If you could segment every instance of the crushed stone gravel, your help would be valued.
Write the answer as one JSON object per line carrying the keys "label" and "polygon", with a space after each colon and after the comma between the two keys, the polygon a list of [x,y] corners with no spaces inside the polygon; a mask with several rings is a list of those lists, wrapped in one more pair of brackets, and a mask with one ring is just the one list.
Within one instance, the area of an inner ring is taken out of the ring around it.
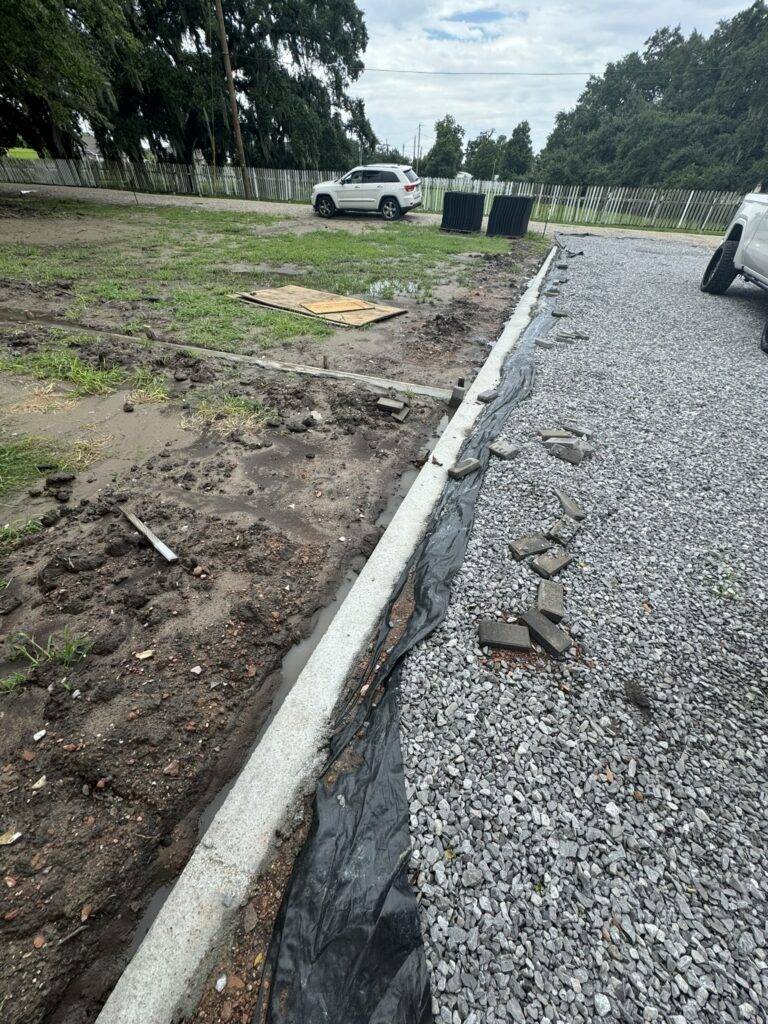
{"label": "crushed stone gravel", "polygon": [[[586,340],[536,350],[537,374],[532,397],[511,414],[501,438],[522,451],[514,461],[490,460],[464,565],[455,578],[447,620],[405,661],[400,690],[402,741],[413,845],[411,875],[420,905],[436,1020],[448,1024],[608,1021],[683,1024],[768,1020],[768,858],[766,564],[768,453],[768,358],[757,349],[768,298],[738,283],[722,298],[697,290],[707,256],[700,248],[674,241],[572,237],[565,242],[586,254],[568,261],[569,276],[557,301]],[[492,652],[478,648],[479,619],[514,619],[535,604],[538,576],[508,553],[509,540],[542,530],[562,513],[554,488],[566,489],[588,513],[568,547],[575,560],[557,577],[565,586],[565,626],[576,644],[560,662],[539,653]],[[572,421],[592,432],[593,456],[576,467],[548,456],[538,431]]]}

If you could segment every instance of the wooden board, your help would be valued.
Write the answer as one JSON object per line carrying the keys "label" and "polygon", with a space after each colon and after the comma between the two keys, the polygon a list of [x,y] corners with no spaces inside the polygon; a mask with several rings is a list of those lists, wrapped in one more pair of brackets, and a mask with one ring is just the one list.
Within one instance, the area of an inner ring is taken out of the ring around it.
{"label": "wooden board", "polygon": [[304,307],[311,312],[315,314],[322,315],[328,313],[335,313],[348,312],[353,310],[368,309],[372,308],[374,304],[351,298],[341,298],[332,300],[324,300],[316,302],[304,303]]}
{"label": "wooden board", "polygon": [[[281,309],[301,315],[320,319],[342,326],[363,326],[373,322],[404,314],[406,310],[374,303],[369,303],[317,290],[309,289],[294,285],[287,285],[279,288],[267,288],[248,293],[238,293],[232,297],[249,303]],[[336,311],[314,312],[310,307],[319,304],[334,304]],[[339,309],[339,303],[344,304],[344,309]]]}

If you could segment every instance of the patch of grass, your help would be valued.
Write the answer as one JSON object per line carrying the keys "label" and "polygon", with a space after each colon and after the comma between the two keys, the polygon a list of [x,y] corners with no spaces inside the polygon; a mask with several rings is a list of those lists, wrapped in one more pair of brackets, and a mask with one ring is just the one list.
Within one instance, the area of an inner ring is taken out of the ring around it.
{"label": "patch of grass", "polygon": [[20,436],[0,443],[0,496],[19,489],[38,479],[41,473],[37,466],[57,460],[57,451],[51,442],[42,438],[31,436]]}
{"label": "patch of grass", "polygon": [[116,367],[105,369],[95,368],[82,361],[78,355],[64,347],[57,347],[17,356],[0,355],[0,371],[5,371],[22,376],[29,376],[39,380],[53,380],[65,382],[71,385],[78,396],[110,394],[125,382],[126,376],[123,370]]}
{"label": "patch of grass", "polygon": [[[393,300],[404,294],[420,302],[433,296],[436,283],[459,280],[471,284],[482,269],[482,262],[457,259],[466,252],[505,253],[517,246],[548,245],[539,238],[511,243],[504,238],[444,233],[437,228],[402,221],[382,227],[377,222],[361,231],[346,231],[341,220],[338,228],[302,233],[258,234],[258,226],[280,220],[279,216],[180,207],[123,206],[48,200],[40,198],[37,211],[56,217],[85,216],[113,219],[122,226],[138,228],[128,237],[116,231],[105,261],[103,244],[0,245],[0,276],[43,284],[66,280],[71,284],[66,315],[79,320],[91,309],[103,313],[105,303],[136,302],[149,295],[161,301],[152,305],[168,315],[169,329],[177,338],[204,347],[237,351],[263,349],[301,337],[327,337],[335,331],[334,325],[278,310],[247,306],[228,297],[231,293],[287,283],[276,269],[289,263],[299,270],[294,283],[339,293]],[[141,311],[125,309],[125,320],[133,332],[141,322]],[[230,269],[238,263],[261,268],[250,275]],[[122,329],[119,312],[109,311]]]}
{"label": "patch of grass", "polygon": [[8,157],[13,159],[36,160],[38,159],[38,154],[34,149],[23,147],[15,147],[8,150]]}
{"label": "patch of grass", "polygon": [[145,367],[136,371],[131,378],[131,391],[129,397],[131,401],[137,404],[167,401],[169,397],[168,386],[165,377],[154,374]]}
{"label": "patch of grass", "polygon": [[259,400],[245,397],[210,392],[206,395],[201,396],[195,407],[195,417],[207,421],[220,422],[226,425],[227,429],[231,428],[233,424],[245,429],[256,429],[262,426],[272,411]]}
{"label": "patch of grass", "polygon": [[37,520],[31,519],[17,526],[13,526],[6,524],[0,527],[0,555],[6,554],[13,550],[23,538],[41,532],[42,524]]}
{"label": "patch of grass", "polygon": [[23,672],[17,671],[5,677],[0,678],[0,694],[6,695],[11,693],[25,682],[28,676]]}
{"label": "patch of grass", "polygon": [[52,662],[67,667],[86,657],[93,645],[93,641],[86,634],[73,632],[68,626],[59,633],[51,634],[44,645],[40,645],[29,634],[21,632],[9,638],[6,642],[7,657],[12,661],[25,660],[34,668]]}

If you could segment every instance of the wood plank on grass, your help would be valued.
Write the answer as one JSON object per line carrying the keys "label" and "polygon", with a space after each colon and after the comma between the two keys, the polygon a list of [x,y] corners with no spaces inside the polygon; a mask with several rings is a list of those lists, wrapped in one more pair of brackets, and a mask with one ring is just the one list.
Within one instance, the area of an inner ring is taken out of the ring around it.
{"label": "wood plank on grass", "polygon": [[[288,285],[278,288],[266,288],[251,292],[239,293],[231,297],[250,303],[281,309],[300,315],[321,319],[342,326],[363,326],[369,323],[404,314],[406,310],[374,303],[366,303],[362,301],[321,291],[305,288],[295,285]],[[323,303],[333,303],[338,308],[338,303],[345,303],[345,310],[320,312],[315,312],[309,307]]]}

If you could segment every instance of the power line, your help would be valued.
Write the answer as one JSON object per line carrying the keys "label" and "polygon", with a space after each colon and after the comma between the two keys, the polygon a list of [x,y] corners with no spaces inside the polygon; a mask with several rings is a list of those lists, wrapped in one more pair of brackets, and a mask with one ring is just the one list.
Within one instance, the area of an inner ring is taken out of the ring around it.
{"label": "power line", "polygon": [[[471,76],[494,77],[569,77],[604,76],[607,70],[607,66],[602,70],[564,71],[462,71],[383,68],[365,66],[364,72],[426,76]],[[733,70],[729,65],[699,65],[669,69],[642,67],[633,67],[624,69],[629,75],[644,74],[686,74],[699,71],[704,72]],[[607,62],[616,69],[617,62]]]}

